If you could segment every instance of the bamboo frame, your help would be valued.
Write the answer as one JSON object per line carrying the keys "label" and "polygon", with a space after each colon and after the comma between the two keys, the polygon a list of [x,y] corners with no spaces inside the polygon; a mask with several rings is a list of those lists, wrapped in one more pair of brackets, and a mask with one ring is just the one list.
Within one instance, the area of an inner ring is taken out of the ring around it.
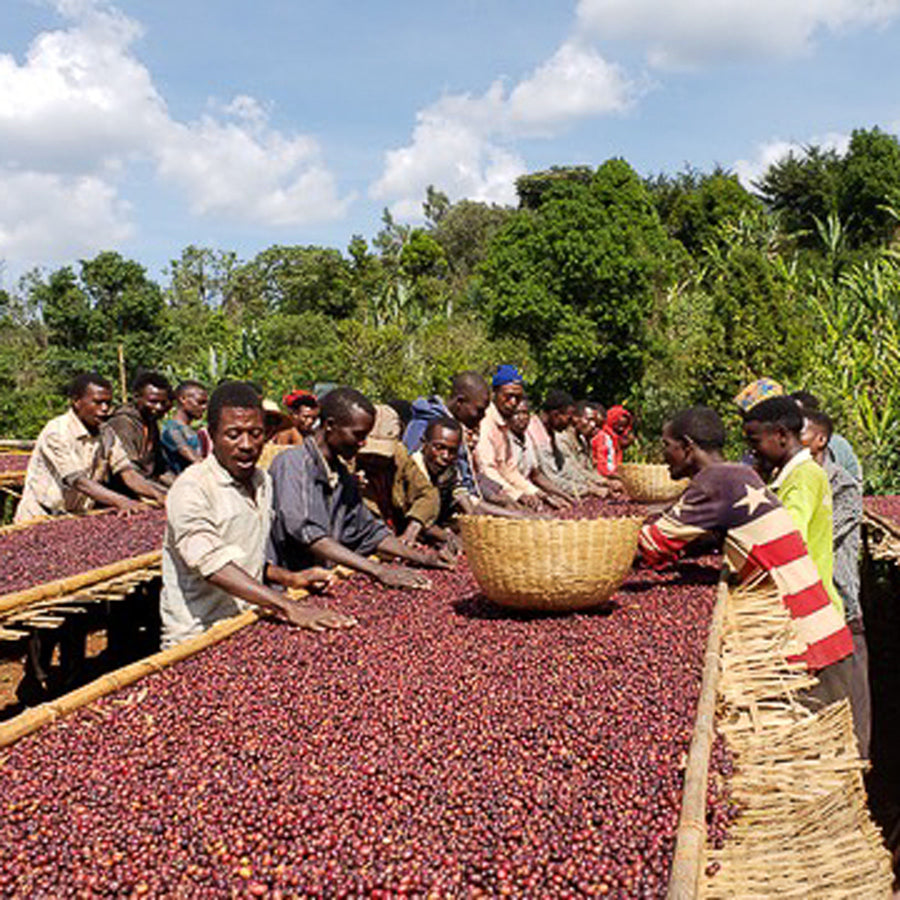
{"label": "bamboo frame", "polygon": [[102,581],[121,576],[135,570],[158,565],[161,559],[161,551],[157,550],[72,576],[38,585],[19,591],[0,596],[0,614],[7,613],[33,603],[73,593]]}
{"label": "bamboo frame", "polygon": [[216,644],[258,620],[259,614],[252,610],[248,610],[238,615],[215,623],[205,632],[174,646],[102,676],[94,681],[61,697],[25,711],[7,722],[0,724],[0,748],[5,747],[70,713],[124,687],[130,685],[147,676],[160,671],[207,648]]}
{"label": "bamboo frame", "polygon": [[700,695],[688,757],[672,868],[667,893],[667,900],[692,900],[697,896],[706,838],[706,804],[709,761],[715,734],[716,705],[720,670],[720,653],[728,590],[725,580],[719,582],[716,601],[707,641]]}

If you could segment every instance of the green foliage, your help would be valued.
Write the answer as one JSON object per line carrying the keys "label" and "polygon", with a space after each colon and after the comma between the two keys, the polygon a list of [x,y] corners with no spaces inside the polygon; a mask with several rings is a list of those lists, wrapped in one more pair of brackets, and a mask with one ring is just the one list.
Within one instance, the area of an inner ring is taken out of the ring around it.
{"label": "green foliage", "polygon": [[554,178],[543,188],[539,208],[517,211],[491,242],[481,272],[480,290],[494,335],[526,337],[539,366],[538,387],[559,383],[610,401],[622,397],[641,376],[647,345],[646,320],[657,291],[664,290],[673,250],[640,179],[623,160],[611,160],[600,167],[587,184],[580,179]]}

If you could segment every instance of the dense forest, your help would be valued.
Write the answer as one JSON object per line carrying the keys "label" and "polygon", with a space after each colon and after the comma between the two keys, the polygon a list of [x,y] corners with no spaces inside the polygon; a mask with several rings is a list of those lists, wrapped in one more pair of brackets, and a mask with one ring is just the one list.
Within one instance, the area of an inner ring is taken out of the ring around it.
{"label": "dense forest", "polygon": [[382,229],[370,240],[354,235],[346,250],[313,246],[272,246],[246,262],[227,250],[189,246],[156,283],[141,264],[110,251],[51,272],[33,271],[11,292],[0,291],[0,436],[34,437],[46,419],[64,406],[63,387],[74,372],[92,367],[117,380],[120,345],[130,374],[142,367],[159,368],[175,380],[191,377],[212,384],[229,377],[254,379],[274,398],[286,389],[326,381],[352,384],[382,400],[445,390],[450,374],[464,367],[487,371],[501,361],[517,362],[536,395],[553,386],[633,407],[641,424],[644,453],[653,454],[662,418],[681,404],[708,403],[738,422],[730,399],[748,380],[765,375],[817,394],[864,458],[868,490],[900,490],[900,144],[895,136],[876,129],[855,131],[845,154],[815,146],[776,162],[749,191],[725,169],[641,178],[623,159],[611,159],[597,167],[558,167],[519,179],[517,209],[463,200],[451,204],[441,190],[430,188],[424,202],[425,224],[417,228],[397,221],[385,210]]}

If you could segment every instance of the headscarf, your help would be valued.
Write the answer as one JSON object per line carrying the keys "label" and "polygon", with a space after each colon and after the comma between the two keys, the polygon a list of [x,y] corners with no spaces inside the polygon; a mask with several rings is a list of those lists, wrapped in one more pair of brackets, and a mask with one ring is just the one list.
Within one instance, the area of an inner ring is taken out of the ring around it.
{"label": "headscarf", "polygon": [[630,423],[633,417],[627,409],[620,405],[617,405],[610,408],[607,412],[606,418],[604,422],[604,427],[608,426],[609,431],[612,432],[614,426],[621,421],[626,421]]}
{"label": "headscarf", "polygon": [[522,378],[516,366],[509,364],[502,364],[498,369],[492,380],[492,388],[497,389],[507,384],[516,383],[522,383]]}
{"label": "headscarf", "polygon": [[742,412],[747,412],[763,400],[778,396],[783,396],[785,392],[782,385],[769,378],[761,378],[750,383],[737,394],[733,399]]}
{"label": "headscarf", "polygon": [[283,395],[282,400],[285,407],[292,409],[297,402],[302,399],[308,399],[318,406],[318,399],[314,393],[300,389],[295,389],[290,392]]}

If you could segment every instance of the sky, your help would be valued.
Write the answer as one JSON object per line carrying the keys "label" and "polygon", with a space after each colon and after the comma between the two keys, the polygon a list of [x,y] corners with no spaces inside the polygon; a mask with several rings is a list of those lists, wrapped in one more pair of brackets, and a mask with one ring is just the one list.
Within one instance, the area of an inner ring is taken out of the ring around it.
{"label": "sky", "polygon": [[554,165],[598,165],[613,155],[623,157],[642,175],[723,165],[748,184],[782,155],[812,143],[844,149],[854,127],[900,130],[896,61],[900,56],[900,0],[444,0],[443,4],[419,0],[318,0],[0,0],[0,286],[10,287],[30,268],[56,269],[110,248],[138,261],[157,279],[188,244],[235,251],[243,260],[274,244],[315,244],[345,249],[354,233],[373,238],[385,206],[401,221],[419,222],[426,187],[431,183],[450,196],[514,205],[516,177]]}

